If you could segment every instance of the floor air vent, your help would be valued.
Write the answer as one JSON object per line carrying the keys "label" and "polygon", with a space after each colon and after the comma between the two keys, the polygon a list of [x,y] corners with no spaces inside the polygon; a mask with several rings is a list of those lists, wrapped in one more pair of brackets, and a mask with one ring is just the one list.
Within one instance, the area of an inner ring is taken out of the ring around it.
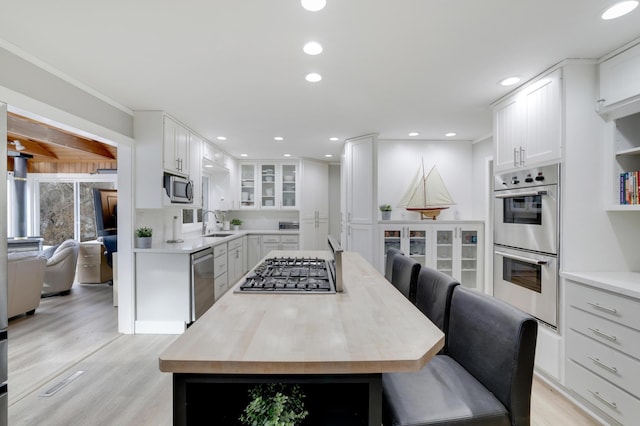
{"label": "floor air vent", "polygon": [[66,386],[72,382],[84,373],[85,371],[79,370],[57,383],[53,386],[47,390],[40,394],[40,397],[48,397],[52,396]]}

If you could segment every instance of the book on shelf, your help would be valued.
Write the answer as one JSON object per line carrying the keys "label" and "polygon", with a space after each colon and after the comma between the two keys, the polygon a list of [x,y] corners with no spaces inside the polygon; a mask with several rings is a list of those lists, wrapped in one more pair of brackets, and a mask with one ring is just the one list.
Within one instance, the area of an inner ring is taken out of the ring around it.
{"label": "book on shelf", "polygon": [[628,172],[620,173],[620,180],[619,201],[621,205],[635,205],[640,204],[639,190],[640,180],[640,171]]}

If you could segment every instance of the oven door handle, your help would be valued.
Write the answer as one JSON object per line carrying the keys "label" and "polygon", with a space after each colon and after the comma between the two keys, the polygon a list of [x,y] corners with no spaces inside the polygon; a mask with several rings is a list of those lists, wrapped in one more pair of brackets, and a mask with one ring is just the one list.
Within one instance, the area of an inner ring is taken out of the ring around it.
{"label": "oven door handle", "polygon": [[495,254],[508,258],[515,260],[517,260],[531,264],[538,265],[545,265],[549,262],[542,260],[532,259],[527,257],[515,255],[499,251],[495,251]]}
{"label": "oven door handle", "polygon": [[542,190],[544,191],[519,192],[519,193],[497,194],[496,193],[495,198],[501,199],[508,198],[519,197],[536,196],[547,195],[549,191]]}

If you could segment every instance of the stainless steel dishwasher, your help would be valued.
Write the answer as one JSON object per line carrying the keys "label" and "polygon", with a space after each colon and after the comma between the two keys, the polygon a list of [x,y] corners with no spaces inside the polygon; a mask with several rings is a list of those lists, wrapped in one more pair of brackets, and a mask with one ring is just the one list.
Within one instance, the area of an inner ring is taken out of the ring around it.
{"label": "stainless steel dishwasher", "polygon": [[214,257],[212,248],[208,248],[191,254],[191,322],[196,320],[214,304]]}

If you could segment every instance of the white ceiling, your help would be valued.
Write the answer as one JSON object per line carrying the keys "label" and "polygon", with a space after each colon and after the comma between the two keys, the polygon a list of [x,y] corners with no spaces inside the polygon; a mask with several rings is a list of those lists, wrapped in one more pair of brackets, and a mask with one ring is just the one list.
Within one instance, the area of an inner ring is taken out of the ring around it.
{"label": "white ceiling", "polygon": [[[0,0],[0,37],[10,44],[129,109],[163,109],[211,141],[223,134],[229,140],[217,143],[234,156],[247,152],[251,158],[277,158],[286,153],[299,157],[323,158],[329,152],[337,159],[345,138],[376,132],[383,139],[407,139],[410,131],[421,132],[417,139],[444,139],[444,132],[457,132],[456,140],[477,140],[492,133],[490,103],[509,91],[496,83],[505,76],[518,75],[525,81],[566,58],[598,58],[640,36],[640,8],[619,20],[602,21],[599,16],[615,0],[328,0],[325,10],[314,13],[302,9],[299,0],[56,0]],[[318,40],[325,49],[320,56],[307,56],[301,51],[304,42]],[[306,82],[303,76],[312,71],[321,73],[324,80],[314,84]],[[273,136],[284,136],[284,142],[274,142]],[[340,137],[340,142],[329,142],[330,136]]]}

